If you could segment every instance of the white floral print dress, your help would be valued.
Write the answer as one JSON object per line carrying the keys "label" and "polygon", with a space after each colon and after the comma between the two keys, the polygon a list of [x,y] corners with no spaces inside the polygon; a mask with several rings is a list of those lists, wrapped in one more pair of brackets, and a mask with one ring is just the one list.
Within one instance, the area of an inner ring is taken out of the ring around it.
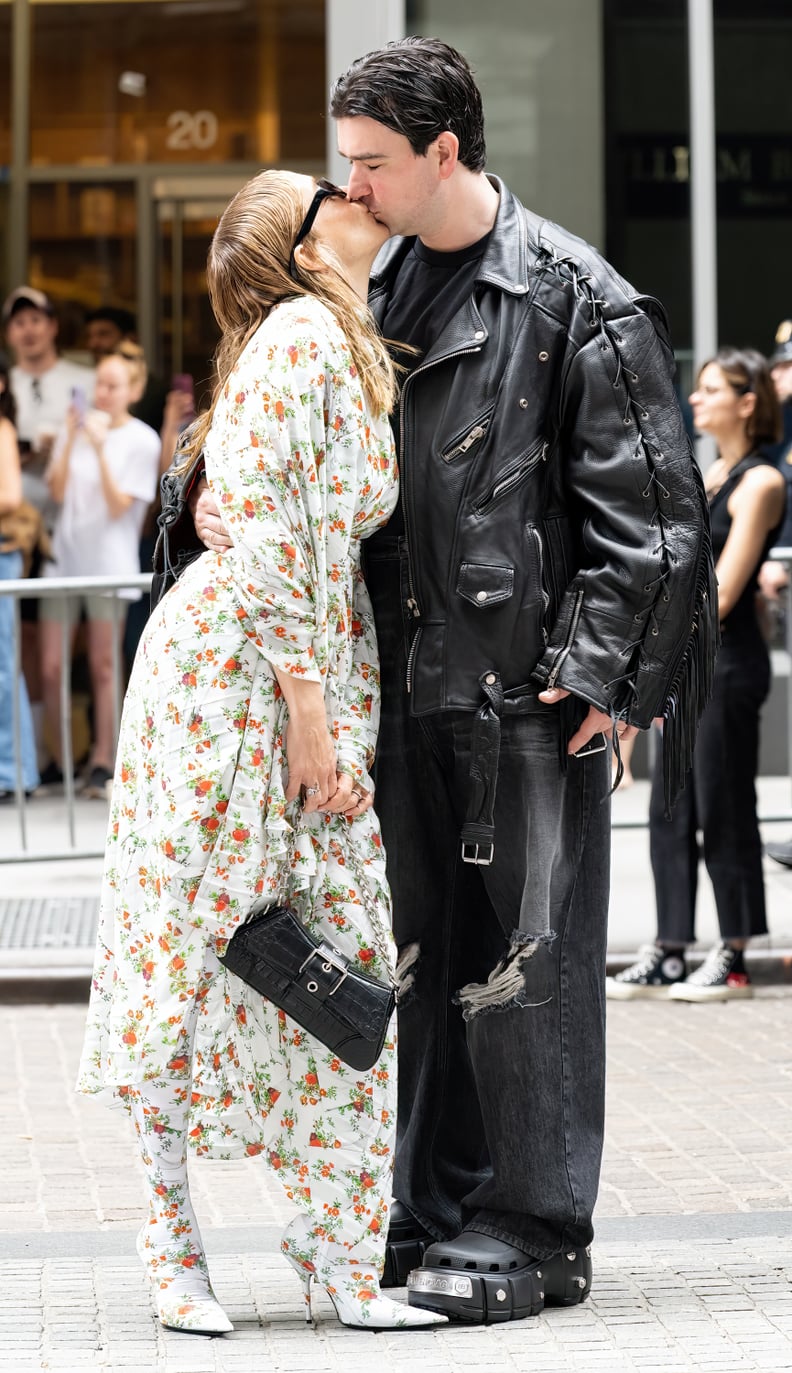
{"label": "white floral print dress", "polygon": [[389,927],[389,899],[378,823],[372,811],[353,821],[302,812],[284,797],[286,709],[272,667],[322,683],[340,767],[369,785],[367,769],[377,736],[379,679],[371,608],[360,570],[360,540],[386,520],[397,499],[397,476],[389,421],[369,411],[344,337],[332,314],[316,300],[305,298],[278,305],[250,340],[218,403],[206,450],[207,476],[235,546],[226,555],[203,554],[189,567],[154,612],[141,641],[124,706],[110,814],[96,959],[78,1091],[123,1096],[143,1080],[183,1076],[193,1092],[189,1140],[198,1153],[225,1158],[264,1152],[311,1224],[300,1232],[303,1256],[329,1241],[350,1248],[378,1236],[372,1255],[380,1258],[389,1204],[395,1122],[395,1033],[371,1074],[355,1072],[222,967],[216,956],[255,900],[290,898],[305,922],[375,975],[383,973],[360,888],[348,858],[353,848]]}

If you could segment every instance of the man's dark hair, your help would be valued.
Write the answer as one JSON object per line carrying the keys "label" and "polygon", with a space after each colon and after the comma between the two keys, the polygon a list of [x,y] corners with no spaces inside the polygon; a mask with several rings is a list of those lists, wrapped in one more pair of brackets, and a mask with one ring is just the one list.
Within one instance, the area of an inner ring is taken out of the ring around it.
{"label": "man's dark hair", "polygon": [[136,324],[135,316],[129,311],[121,307],[103,306],[95,309],[88,313],[86,317],[86,323],[98,321],[105,321],[114,324],[123,335],[135,334]]}
{"label": "man's dark hair", "polygon": [[338,78],[331,91],[330,112],[333,118],[368,117],[407,138],[414,153],[422,157],[431,143],[445,130],[453,132],[459,140],[459,161],[471,171],[482,171],[486,161],[482,101],[469,64],[460,53],[438,39],[413,36],[391,43],[357,60]]}
{"label": "man's dark hair", "polygon": [[16,417],[16,406],[14,397],[10,387],[10,365],[6,354],[0,350],[0,379],[4,384],[3,389],[0,393],[0,418],[8,418],[14,425]]}

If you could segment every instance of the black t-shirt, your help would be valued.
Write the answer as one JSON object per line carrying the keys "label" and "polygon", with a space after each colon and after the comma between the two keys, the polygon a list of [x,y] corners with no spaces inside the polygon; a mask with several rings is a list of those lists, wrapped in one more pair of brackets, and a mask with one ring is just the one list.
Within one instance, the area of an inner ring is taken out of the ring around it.
{"label": "black t-shirt", "polygon": [[[453,317],[472,294],[480,262],[490,237],[489,233],[474,244],[455,252],[441,252],[430,250],[417,238],[398,272],[383,320],[382,330],[396,361],[409,371],[419,365]],[[388,537],[405,532],[401,497],[386,526]],[[398,453],[399,443],[399,410],[397,405],[391,418]],[[406,344],[420,351],[407,352],[398,344]]]}

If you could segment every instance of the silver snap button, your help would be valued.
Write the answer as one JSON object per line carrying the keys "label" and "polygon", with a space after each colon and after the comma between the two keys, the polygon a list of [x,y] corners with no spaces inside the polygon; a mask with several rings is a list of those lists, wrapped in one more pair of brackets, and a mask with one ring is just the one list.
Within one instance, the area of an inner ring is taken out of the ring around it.
{"label": "silver snap button", "polygon": [[332,965],[329,963],[322,963],[322,970],[329,974],[332,970]]}
{"label": "silver snap button", "polygon": [[475,340],[482,340],[485,336],[485,330],[477,330],[474,335]]}
{"label": "silver snap button", "polygon": [[311,981],[307,983],[307,990],[312,993],[318,992],[318,985],[315,981]]}
{"label": "silver snap button", "polygon": [[519,403],[520,408],[527,409],[529,404],[528,399],[523,397],[524,398],[520,398]]}
{"label": "silver snap button", "polygon": [[486,674],[485,681],[488,685],[494,685],[496,680],[496,676],[494,673]]}
{"label": "silver snap button", "polygon": [[547,351],[543,350],[538,353],[538,360],[543,363],[547,362],[549,359],[549,354]]}
{"label": "silver snap button", "polygon": [[477,593],[476,598],[479,602],[484,602],[487,598],[488,594],[486,590],[481,590]]}

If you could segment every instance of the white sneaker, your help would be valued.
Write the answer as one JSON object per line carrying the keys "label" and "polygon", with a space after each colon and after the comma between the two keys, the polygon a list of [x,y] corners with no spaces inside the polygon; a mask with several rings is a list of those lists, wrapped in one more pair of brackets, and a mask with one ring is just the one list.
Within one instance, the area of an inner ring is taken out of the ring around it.
{"label": "white sneaker", "polygon": [[606,978],[606,996],[610,999],[625,1000],[647,998],[667,998],[674,986],[683,982],[687,971],[684,957],[676,952],[668,952],[655,944],[641,946],[637,962],[618,974]]}
{"label": "white sneaker", "polygon": [[752,997],[754,993],[748,974],[744,972],[736,973],[732,970],[738,952],[726,943],[720,943],[711,950],[702,965],[688,976],[686,980],[673,986],[669,992],[669,997],[675,1000],[691,1002],[719,1001]]}

